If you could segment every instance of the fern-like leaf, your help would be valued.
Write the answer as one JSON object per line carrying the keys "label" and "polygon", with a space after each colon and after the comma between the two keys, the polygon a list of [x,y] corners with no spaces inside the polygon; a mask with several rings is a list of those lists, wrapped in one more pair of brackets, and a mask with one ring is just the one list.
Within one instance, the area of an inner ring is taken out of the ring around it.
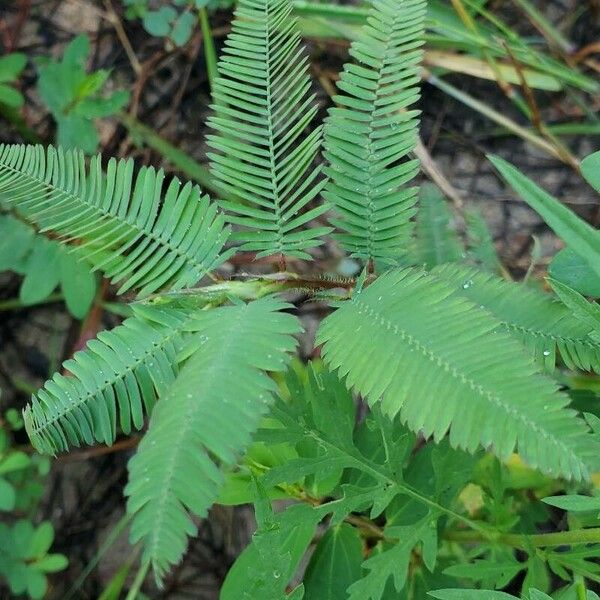
{"label": "fern-like leaf", "polygon": [[415,263],[429,268],[446,263],[459,261],[464,251],[456,232],[451,226],[452,214],[440,190],[434,184],[425,184],[421,186],[419,198],[419,211],[416,218],[415,245]]}
{"label": "fern-like leaf", "polygon": [[463,296],[475,304],[488,311],[504,324],[507,331],[524,343],[528,350],[550,371],[555,368],[557,351],[569,368],[600,372],[600,343],[593,338],[593,327],[576,316],[573,311],[550,295],[518,283],[508,282],[494,275],[474,268],[451,264],[434,268],[433,273],[455,289],[457,294]]}
{"label": "fern-like leaf", "polygon": [[449,431],[451,445],[473,452],[481,444],[503,459],[516,449],[529,464],[547,473],[577,479],[589,478],[591,465],[598,462],[598,444],[574,411],[565,408],[569,401],[567,396],[557,391],[556,385],[538,371],[532,359],[528,359],[521,345],[504,330],[501,322],[462,297],[440,279],[417,269],[402,269],[389,272],[345,303],[322,323],[317,342],[323,344],[324,361],[346,378],[346,383],[367,398],[371,404],[380,401],[383,410],[392,416],[398,413],[411,429],[440,440]]}
{"label": "fern-like leaf", "polygon": [[289,0],[242,0],[238,3],[231,32],[226,40],[224,54],[218,65],[219,76],[214,83],[214,114],[208,122],[219,134],[206,137],[209,145],[218,152],[209,153],[212,170],[220,185],[236,201],[223,201],[221,205],[230,212],[230,221],[247,228],[236,236],[243,242],[242,249],[257,252],[262,256],[276,254],[310,258],[306,250],[321,243],[317,238],[330,230],[325,227],[303,230],[302,226],[323,213],[327,207],[321,206],[303,211],[320,192],[323,184],[318,182],[320,167],[310,169],[321,143],[321,127],[317,127],[302,139],[317,110],[310,89],[307,61],[300,44],[300,37]]}
{"label": "fern-like leaf", "polygon": [[346,65],[338,83],[341,94],[333,98],[339,107],[331,109],[325,128],[325,156],[331,165],[326,171],[330,178],[323,196],[335,206],[340,218],[331,221],[341,232],[338,237],[344,248],[355,256],[366,260],[375,259],[395,262],[410,239],[412,228],[411,218],[416,211],[417,188],[403,188],[418,172],[419,162],[407,158],[417,142],[418,111],[407,109],[419,99],[419,69],[426,4],[426,0],[375,0],[359,39],[353,43],[350,52],[358,63]]}
{"label": "fern-like leaf", "polygon": [[86,350],[77,353],[62,366],[70,375],[55,374],[34,396],[24,412],[25,427],[33,445],[38,451],[53,454],[75,446],[97,442],[113,444],[118,424],[125,433],[143,426],[144,413],[149,413],[159,395],[163,393],[174,380],[177,373],[177,353],[183,341],[182,335],[192,319],[191,315],[179,310],[139,306],[135,308],[136,314],[111,331],[100,332],[96,339],[89,341]]}
{"label": "fern-like leaf", "polygon": [[188,535],[194,535],[195,529],[189,511],[202,517],[217,497],[223,481],[221,467],[231,466],[250,441],[262,415],[267,411],[276,386],[264,371],[279,371],[285,369],[289,355],[296,345],[293,335],[300,331],[298,319],[280,311],[288,306],[276,298],[268,297],[248,304],[201,311],[194,326],[200,331],[194,342],[195,351],[183,367],[178,377],[153,411],[149,429],[130,465],[130,481],[126,489],[129,512],[135,515],[131,535],[133,541],[144,540],[144,558],[152,563],[156,577],[160,581],[170,565],[178,562],[185,550]]}
{"label": "fern-like leaf", "polygon": [[142,167],[134,181],[132,160],[110,160],[103,174],[100,156],[92,158],[88,170],[81,152],[34,146],[10,146],[0,145],[0,201],[16,209],[29,220],[66,242],[77,243],[79,255],[88,260],[114,282],[123,281],[119,294],[131,288],[139,289],[142,296],[166,286],[176,289],[192,285],[226,258],[221,252],[229,234],[223,218],[209,201],[208,196],[201,196],[199,188],[188,183],[181,189],[179,180],[173,179],[161,200],[164,172]]}

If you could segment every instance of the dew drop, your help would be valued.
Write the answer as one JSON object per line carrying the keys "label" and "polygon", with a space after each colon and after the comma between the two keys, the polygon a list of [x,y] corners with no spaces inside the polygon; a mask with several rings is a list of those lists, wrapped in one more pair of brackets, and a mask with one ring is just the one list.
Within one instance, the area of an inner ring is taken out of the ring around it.
{"label": "dew drop", "polygon": [[543,356],[548,356],[550,355],[550,351],[548,350],[544,350],[543,352]]}
{"label": "dew drop", "polygon": [[473,285],[473,281],[471,280],[467,280],[467,281],[463,283],[463,289],[468,289],[472,287]]}

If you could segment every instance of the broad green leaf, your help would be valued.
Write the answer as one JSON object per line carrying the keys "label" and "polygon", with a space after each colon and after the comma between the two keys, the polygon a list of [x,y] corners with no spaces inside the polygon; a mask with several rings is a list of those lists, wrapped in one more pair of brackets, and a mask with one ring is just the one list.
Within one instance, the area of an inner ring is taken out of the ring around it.
{"label": "broad green leaf", "polygon": [[4,457],[0,457],[0,475],[19,470],[25,469],[31,464],[31,460],[28,455],[21,451],[13,451]]}
{"label": "broad green leaf", "polygon": [[22,95],[19,91],[14,88],[4,84],[0,83],[0,104],[4,104],[9,107],[14,108],[19,108],[24,104],[24,99]]}
{"label": "broad green leaf", "polygon": [[24,260],[28,254],[34,243],[35,232],[31,227],[20,220],[8,215],[0,215],[0,271],[11,270],[19,272],[23,272],[25,263]]}
{"label": "broad green leaf", "polygon": [[600,297],[600,277],[592,267],[587,259],[584,258],[568,247],[558,252],[552,260],[549,266],[549,273],[551,277],[587,296]]}
{"label": "broad green leaf", "polygon": [[16,492],[14,488],[8,481],[1,477],[0,478],[0,511],[10,511],[14,509],[15,505],[16,496]]}
{"label": "broad green leaf", "polygon": [[[389,579],[392,578],[396,591],[400,592],[405,586],[408,575],[408,570],[413,550],[417,545],[422,544],[424,557],[431,556],[430,546],[437,550],[437,535],[435,521],[430,515],[410,526],[386,528],[385,533],[390,537],[399,540],[379,554],[374,554],[364,562],[363,566],[368,572],[364,577],[354,583],[349,589],[349,600],[379,600],[384,592]],[[433,564],[428,564],[428,569],[433,570]]]}
{"label": "broad green leaf", "polygon": [[600,151],[598,151],[586,157],[581,163],[581,168],[582,174],[588,182],[596,191],[600,193]]}
{"label": "broad green leaf", "polygon": [[190,11],[184,11],[174,22],[170,37],[177,46],[182,46],[186,44],[190,38],[194,27],[198,18]]}
{"label": "broad green leaf", "polygon": [[486,587],[503,588],[521,571],[527,566],[515,561],[505,562],[490,560],[477,560],[472,563],[466,564],[452,565],[444,570],[444,574],[459,578],[485,583]]}
{"label": "broad green leaf", "polygon": [[31,538],[26,558],[34,560],[36,559],[40,559],[48,553],[54,539],[54,531],[52,525],[49,521],[43,521],[35,530]]}
{"label": "broad green leaf", "polygon": [[533,552],[530,556],[527,562],[527,571],[521,589],[523,595],[534,592],[536,589],[539,593],[551,591],[552,579],[545,559]]}
{"label": "broad green leaf", "polygon": [[542,499],[543,502],[566,511],[575,512],[600,511],[600,497],[585,496],[576,494],[574,495],[556,496],[548,497]]}
{"label": "broad green leaf", "polygon": [[3,83],[13,81],[18,77],[25,67],[27,60],[27,56],[22,53],[13,53],[0,57],[0,83]]}
{"label": "broad green leaf", "polygon": [[176,11],[170,6],[162,6],[159,10],[153,11],[148,11],[143,18],[143,25],[145,30],[152,35],[156,37],[163,37],[168,35],[171,29],[171,25],[177,15]]}
{"label": "broad green leaf", "polygon": [[33,247],[33,251],[28,258],[25,265],[25,277],[20,289],[20,299],[25,304],[32,304],[43,300],[52,293],[59,283],[60,279],[60,271],[59,262],[60,248],[55,242],[41,238],[37,238]]}
{"label": "broad green leaf", "polygon": [[358,530],[345,522],[329,528],[317,545],[312,555],[304,576],[305,600],[339,600],[347,597],[346,591],[351,584],[361,578],[361,570],[363,543]]}
{"label": "broad green leaf", "polygon": [[46,593],[48,585],[46,577],[41,572],[36,570],[34,567],[30,566],[27,570],[27,592],[33,600],[40,600]]}
{"label": "broad green leaf", "polygon": [[69,252],[62,247],[59,257],[60,269],[60,278],[61,288],[63,292],[68,309],[76,318],[83,319],[88,312],[94,299],[96,292],[96,277],[92,272],[91,265],[85,261],[78,260],[76,253]]}
{"label": "broad green leaf", "polygon": [[268,516],[268,522],[257,531],[252,542],[241,554],[228,572],[220,592],[220,600],[282,600],[282,594],[315,534],[317,524],[320,519],[319,513],[307,505],[293,505],[281,513]]}
{"label": "broad green leaf", "polygon": [[69,563],[67,557],[61,554],[50,554],[41,558],[34,563],[33,564],[37,570],[47,573],[54,573],[66,569]]}
{"label": "broad green leaf", "polygon": [[529,204],[573,251],[585,258],[596,275],[600,277],[600,233],[576,215],[559,201],[550,195],[525,176],[511,164],[498,157],[489,155],[489,159],[503,177],[513,188],[525,202]]}

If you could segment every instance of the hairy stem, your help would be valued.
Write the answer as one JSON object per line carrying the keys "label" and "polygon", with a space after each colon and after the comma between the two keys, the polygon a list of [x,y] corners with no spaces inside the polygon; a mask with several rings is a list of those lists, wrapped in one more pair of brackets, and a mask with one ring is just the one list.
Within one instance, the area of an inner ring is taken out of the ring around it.
{"label": "hairy stem", "polygon": [[[533,547],[539,548],[550,547],[582,545],[596,543],[600,543],[600,528],[588,528],[568,531],[529,535],[505,533],[492,535],[494,541],[511,546],[525,549]],[[483,537],[478,531],[450,531],[445,534],[445,540],[463,543],[473,543],[489,541],[489,537]]]}

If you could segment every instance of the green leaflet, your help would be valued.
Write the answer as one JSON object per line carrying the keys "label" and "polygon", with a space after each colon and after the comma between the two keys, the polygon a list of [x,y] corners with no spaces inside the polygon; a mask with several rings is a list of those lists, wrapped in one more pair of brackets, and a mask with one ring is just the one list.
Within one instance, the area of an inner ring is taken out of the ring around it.
{"label": "green leaflet", "polygon": [[321,167],[311,167],[321,144],[321,126],[304,135],[317,111],[310,89],[307,58],[303,54],[295,18],[291,16],[292,6],[290,0],[241,0],[237,6],[231,32],[228,36],[213,87],[214,113],[208,122],[218,135],[207,136],[208,144],[218,152],[209,153],[212,172],[223,190],[237,201],[222,201],[221,205],[228,211],[230,222],[246,227],[235,237],[243,243],[240,249],[257,252],[261,256],[278,254],[310,259],[307,250],[321,244],[318,238],[331,230],[326,227],[302,229],[304,225],[323,214],[327,207],[323,205],[307,210],[309,204],[320,193],[323,183],[318,180]]}
{"label": "green leaflet", "polygon": [[406,582],[412,551],[416,545],[421,544],[423,549],[423,558],[429,570],[433,570],[437,551],[437,542],[436,519],[434,515],[429,515],[418,522],[404,527],[386,527],[386,533],[391,537],[397,537],[398,541],[388,549],[374,555],[365,561],[364,566],[369,572],[349,588],[349,600],[377,600],[382,597],[389,578],[393,578],[395,588],[398,592],[403,588]]}
{"label": "green leaflet", "polygon": [[421,186],[419,200],[419,209],[416,220],[414,264],[423,265],[428,269],[446,263],[458,262],[464,254],[464,250],[456,233],[451,227],[452,214],[445,199],[438,188],[432,184],[425,184]]}
{"label": "green leaflet", "polygon": [[27,58],[25,54],[17,53],[13,53],[0,57],[0,103],[13,108],[20,108],[24,101],[22,94],[10,84],[15,82],[25,67],[27,62]]}
{"label": "green leaflet", "polygon": [[[153,411],[150,426],[129,466],[130,477],[126,490],[129,512],[134,515],[131,532],[132,542],[143,541],[144,559],[151,562],[157,580],[161,580],[170,566],[178,562],[185,551],[188,536],[193,535],[196,529],[189,512],[203,517],[218,496],[224,480],[221,469],[232,465],[250,442],[252,434],[270,405],[275,384],[264,371],[280,371],[285,369],[290,353],[297,345],[293,335],[300,331],[298,319],[282,311],[289,306],[272,296],[254,302],[198,312],[192,326],[198,333],[193,340],[195,350]],[[190,485],[195,480],[203,485]]]}
{"label": "green leaflet", "polygon": [[[439,600],[515,600],[515,597],[503,592],[482,590],[446,589],[428,593],[428,595]],[[550,599],[545,594],[540,597],[533,597],[536,600]]]}
{"label": "green leaflet", "polygon": [[498,157],[490,156],[489,159],[498,170],[502,176],[513,188],[544,220],[566,243],[570,248],[586,260],[596,275],[600,277],[600,233],[591,226],[517,170],[514,166]]}
{"label": "green leaflet", "polygon": [[581,170],[584,177],[593,188],[600,194],[600,150],[584,158],[581,164]]}
{"label": "green leaflet", "polygon": [[555,384],[538,373],[533,363],[527,360],[519,343],[503,331],[501,322],[458,295],[441,280],[418,269],[400,269],[389,272],[341,306],[321,324],[316,341],[323,345],[322,355],[326,363],[346,379],[347,385],[361,394],[373,405],[380,401],[382,410],[392,416],[399,413],[411,429],[439,440],[449,432],[451,444],[473,452],[479,444],[505,459],[516,449],[530,465],[546,473],[577,479],[587,479],[597,460],[597,443],[573,411],[565,409],[570,399],[557,391]]}
{"label": "green leaflet", "polygon": [[157,398],[174,381],[177,371],[177,351],[181,347],[183,334],[193,320],[193,316],[179,310],[134,306],[135,316],[126,320],[113,330],[100,332],[97,337],[89,342],[86,349],[77,353],[62,365],[71,375],[67,376],[57,373],[35,394],[24,412],[25,427],[33,445],[38,451],[53,454],[81,444],[92,444],[97,441],[110,445],[114,442],[118,426],[127,434],[133,429],[141,429],[144,423],[144,414],[149,414]]}
{"label": "green leaflet", "polygon": [[[516,597],[503,592],[483,590],[444,589],[433,592],[429,592],[429,596],[440,600],[516,600]],[[531,589],[526,600],[552,600],[550,596],[536,589]],[[596,600],[598,597],[593,591],[587,591],[586,600]],[[580,596],[572,596],[574,598]]]}
{"label": "green leaflet", "polygon": [[465,216],[467,229],[466,231],[468,250],[468,256],[484,269],[494,273],[498,273],[502,266],[495,247],[493,238],[485,219],[479,211],[473,209],[466,212]]}
{"label": "green leaflet", "polygon": [[26,305],[44,301],[54,290],[57,284],[60,284],[68,308],[75,317],[81,319],[86,315],[96,294],[96,277],[90,270],[90,265],[84,261],[78,260],[77,252],[71,253],[57,242],[35,235],[35,229],[9,214],[0,214],[0,271],[11,270],[24,276],[19,295],[21,301]]}
{"label": "green leaflet", "polygon": [[586,496],[574,494],[575,495],[556,496],[543,498],[542,501],[547,504],[560,508],[565,511],[578,512],[593,512],[600,511],[600,498],[598,497]]}
{"label": "green leaflet", "polygon": [[548,272],[553,279],[559,281],[580,293],[591,297],[600,298],[600,278],[594,270],[587,259],[578,254],[570,248],[566,247],[559,251],[553,258],[548,267]]}
{"label": "green leaflet", "polygon": [[413,226],[411,219],[416,212],[417,188],[403,188],[418,172],[420,162],[407,158],[417,141],[418,111],[409,109],[419,98],[419,63],[422,57],[423,31],[426,8],[425,0],[375,0],[369,13],[368,21],[357,40],[352,43],[350,53],[357,63],[345,65],[337,86],[341,93],[333,98],[338,107],[330,109],[325,130],[325,157],[330,164],[326,171],[330,178],[323,196],[333,204],[339,217],[330,221],[341,231],[337,236],[344,248],[354,256],[367,260],[377,259],[395,263],[409,241]]}
{"label": "green leaflet", "polygon": [[345,523],[329,528],[317,545],[308,565],[304,576],[305,594],[305,600],[336,600],[346,597],[346,589],[361,577],[361,569],[363,546],[361,537],[357,529]]}
{"label": "green leaflet", "polygon": [[[534,357],[550,371],[554,370],[558,353],[569,368],[600,372],[600,341],[593,337],[594,329],[592,325],[577,317],[572,308],[558,301],[550,295],[518,283],[509,282],[495,275],[474,268],[453,264],[434,268],[432,273],[453,288],[457,296],[463,296],[477,306],[489,312],[502,322],[507,332],[521,341]],[[589,305],[591,311],[594,305]]]}
{"label": "green leaflet", "polygon": [[102,173],[100,156],[91,159],[88,169],[81,152],[56,150],[52,147],[0,145],[0,201],[15,209],[44,232],[51,232],[67,243],[77,243],[77,252],[115,282],[122,282],[119,294],[136,287],[145,296],[166,286],[176,289],[191,286],[226,259],[231,252],[221,253],[230,231],[207,196],[201,196],[199,188],[188,183],[181,188],[179,180],[172,179],[162,199],[164,172],[142,167],[134,181],[132,160],[109,160],[106,173]]}
{"label": "green leaflet", "polygon": [[[262,495],[257,499],[255,512],[258,527],[252,541],[240,555],[228,573],[220,592],[220,600],[280,600],[293,597],[286,596],[285,592],[315,534],[318,523],[321,519],[320,513],[315,509],[305,504],[296,504],[279,513],[274,514],[266,495],[259,482],[258,487]],[[318,600],[326,600],[323,596]],[[310,600],[305,595],[304,600]]]}
{"label": "green leaflet", "polygon": [[450,575],[460,579],[466,579],[478,582],[484,582],[485,587],[503,588],[509,584],[516,576],[520,572],[526,568],[526,564],[520,563],[513,559],[501,561],[495,560],[482,560],[477,560],[472,563],[453,565],[444,570],[444,574]]}
{"label": "green leaflet", "polygon": [[558,281],[548,278],[549,284],[562,301],[572,312],[575,317],[584,323],[590,330],[589,336],[597,343],[600,344],[600,304],[588,301],[579,293]]}
{"label": "green leaflet", "polygon": [[129,100],[129,93],[124,90],[118,90],[107,95],[101,93],[110,74],[109,70],[100,70],[87,74],[86,67],[90,52],[90,39],[85,35],[78,35],[66,47],[60,61],[39,57],[37,61],[39,75],[37,87],[40,97],[52,114],[57,124],[56,141],[57,145],[64,149],[75,149],[82,150],[88,155],[98,151],[99,137],[93,119],[111,116],[123,109]]}

